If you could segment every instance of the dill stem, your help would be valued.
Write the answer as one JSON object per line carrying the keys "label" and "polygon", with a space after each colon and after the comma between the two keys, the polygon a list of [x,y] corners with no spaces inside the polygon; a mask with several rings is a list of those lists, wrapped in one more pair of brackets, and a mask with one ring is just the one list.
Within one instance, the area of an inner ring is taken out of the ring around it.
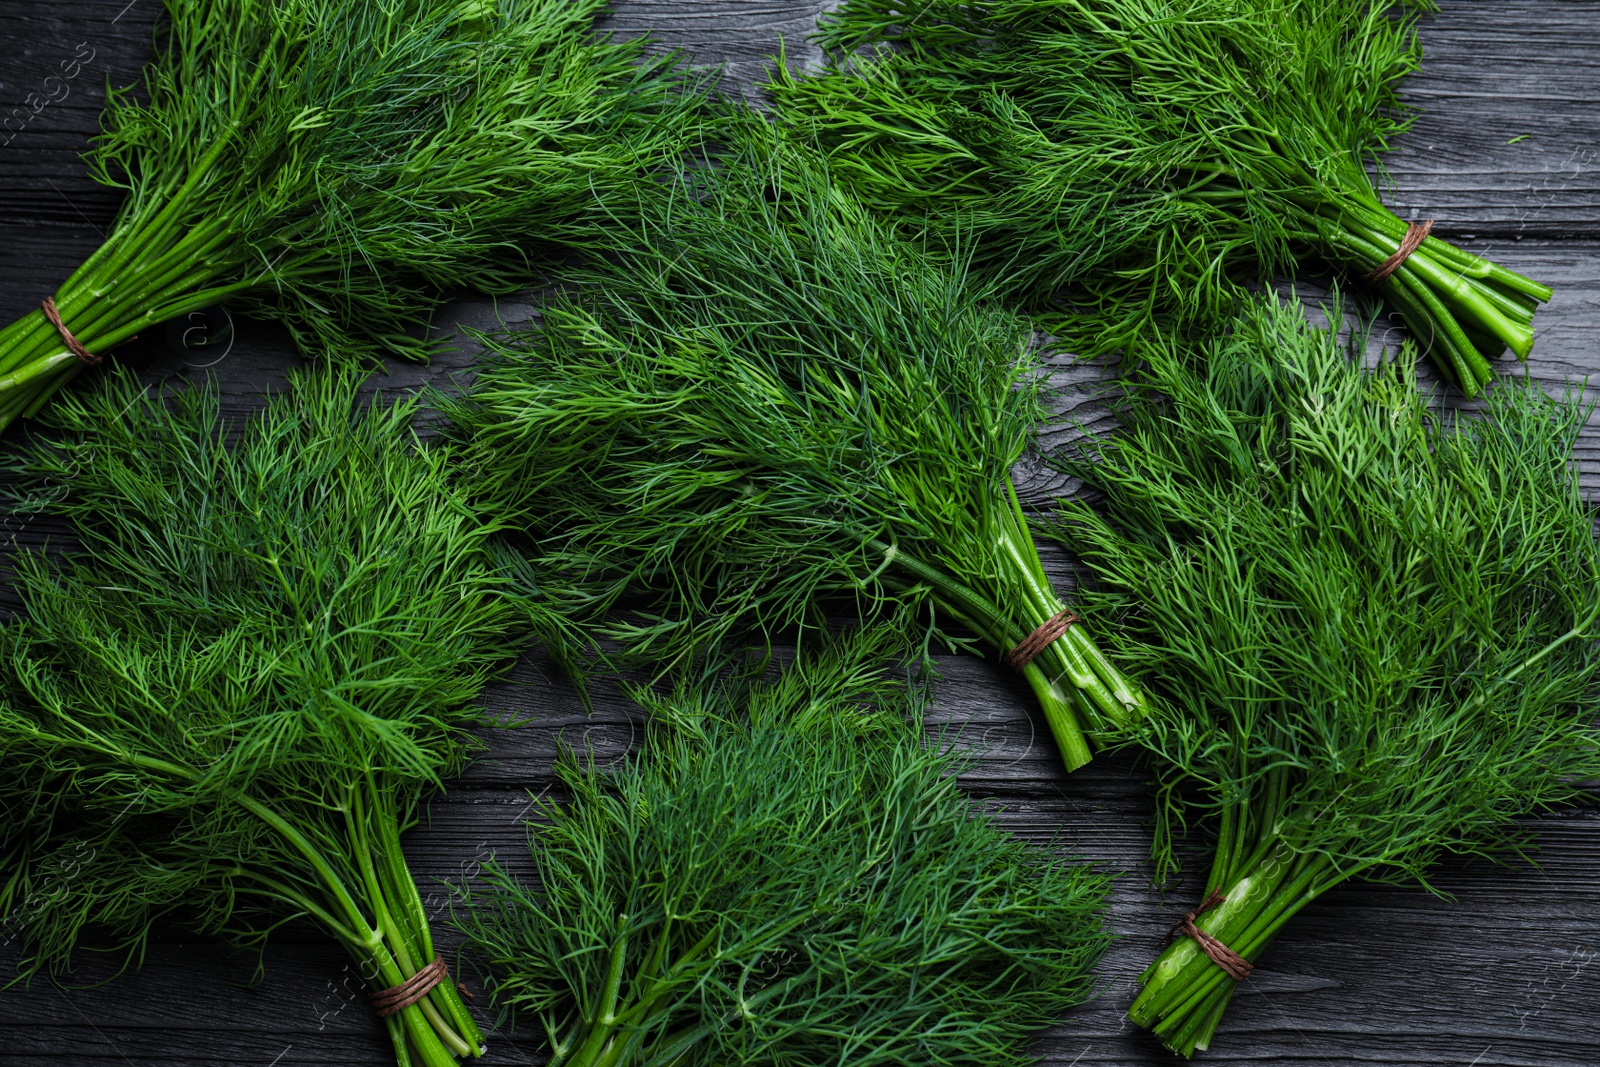
{"label": "dill stem", "polygon": [[[111,273],[102,271],[71,279],[58,291],[58,304],[67,323],[80,338],[92,338],[97,345],[113,345],[150,323],[170,319],[181,313],[174,304],[192,305],[196,295],[210,288],[213,280],[240,264],[237,252],[212,261],[206,258],[237,239],[227,225],[215,222],[195,226],[173,245],[163,248],[154,243],[140,245],[147,250],[144,260],[135,260],[130,271]],[[120,238],[115,233],[107,243],[139,244],[143,239],[139,234]],[[225,288],[236,291],[254,286],[259,279],[252,278]]]}
{"label": "dill stem", "polygon": [[[358,790],[353,790],[346,814],[350,850],[367,880],[366,892],[377,924],[370,923],[337,872],[316,847],[290,823],[256,799],[243,794],[236,795],[237,803],[278,832],[308,863],[345,918],[345,927],[331,930],[337,936],[354,933],[354,939],[341,937],[360,962],[371,964],[375,970],[367,979],[380,989],[398,985],[415,975],[421,967],[415,965],[402,929],[392,918],[392,912],[371,862],[372,843],[363,824],[373,820],[360,817],[365,813]],[[389,1018],[392,1025],[398,1019],[424,1067],[451,1067],[461,1055],[481,1055],[481,1045],[471,1045],[452,1029],[426,997]],[[445,989],[445,997],[455,992],[448,982],[441,982],[428,996]],[[393,812],[369,813],[379,821]]]}
{"label": "dill stem", "polygon": [[[1445,304],[1447,298],[1465,317],[1524,359],[1531,350],[1533,337],[1530,326],[1507,318],[1508,299],[1489,288],[1435,262],[1429,254],[1420,249],[1411,256],[1381,286],[1390,297],[1406,311],[1408,324],[1428,343],[1442,344],[1458,379],[1458,384],[1472,396],[1493,377],[1492,367]],[[1376,245],[1377,236],[1368,228],[1341,223],[1341,234],[1334,240],[1362,262],[1380,263],[1393,249],[1388,248],[1391,237]],[[1463,374],[1463,363],[1470,369]]]}
{"label": "dill stem", "polygon": [[[1412,307],[1413,315],[1406,321],[1414,333],[1427,335],[1420,338],[1427,345],[1441,347],[1458,386],[1470,397],[1476,395],[1493,376],[1493,369],[1484,356],[1466,335],[1455,318],[1408,263],[1400,266],[1382,286],[1392,298],[1398,293],[1404,293],[1404,300],[1396,302]],[[1342,239],[1364,259],[1380,260],[1386,253],[1360,236],[1346,231]]]}
{"label": "dill stem", "polygon": [[[1063,605],[1050,586],[1021,508],[1014,481],[1008,476],[1005,481],[1007,505],[1001,512],[998,535],[1000,543],[1015,564],[1024,589],[1032,600],[1034,607],[1048,617],[1061,610]],[[1025,543],[1025,550],[1019,542]]]}
{"label": "dill stem", "polygon": [[305,894],[281,881],[240,866],[233,866],[224,872],[228,876],[247,879],[260,884],[265,888],[257,889],[246,888],[239,891],[256,893],[291,904],[319,922],[343,940],[354,942],[358,936],[329,912]]}
{"label": "dill stem", "polygon": [[1423,346],[1432,346],[1437,338],[1438,347],[1434,354],[1435,363],[1446,380],[1453,383],[1467,395],[1472,397],[1488,378],[1474,369],[1474,362],[1457,350],[1449,339],[1435,335],[1422,336],[1418,325],[1428,323],[1427,314],[1422,304],[1411,296],[1411,291],[1404,282],[1392,279],[1386,295],[1401,313]]}
{"label": "dill stem", "polygon": [[[362,798],[359,788],[351,788],[344,810],[348,832],[354,847],[353,852],[373,914],[375,929],[380,935],[385,933],[396,935],[400,932],[397,924],[390,914],[372,860],[372,848],[365,840]],[[402,972],[415,972],[417,966],[402,938],[392,937],[395,943],[390,950]]]}
{"label": "dill stem", "polygon": [[[1328,879],[1329,861],[1320,855],[1296,856],[1268,836],[1261,844],[1263,850],[1224,885],[1207,887],[1223,889],[1224,902],[1196,919],[1196,926],[1216,937],[1247,960],[1256,961],[1282,926],[1307,904],[1352,873],[1347,871]],[[1141,976],[1144,986],[1128,1012],[1130,1020],[1153,1031],[1168,1047],[1187,1055],[1208,1040],[1236,984],[1206,956],[1191,939],[1179,936]]]}
{"label": "dill stem", "polygon": [[1471,376],[1465,388],[1468,396],[1473,396],[1493,378],[1493,368],[1456,321],[1427,285],[1407,263],[1400,266],[1385,284],[1387,289],[1404,288],[1413,301],[1423,309],[1429,326],[1436,331],[1430,341],[1446,341],[1452,350],[1459,353]]}
{"label": "dill stem", "polygon": [[1092,760],[1092,750],[1080,724],[1078,712],[1083,704],[1074,701],[1035,661],[1027,665],[1022,673],[1039,702],[1066,769],[1071,772],[1085,765]]}
{"label": "dill stem", "polygon": [[[227,296],[259,283],[255,278],[223,287],[208,288],[213,280],[233,265],[229,256],[215,263],[207,259],[234,239],[228,228],[220,223],[196,226],[166,248],[149,236],[150,223],[123,222],[56,292],[56,304],[66,326],[89,350],[102,354],[149,326],[212,305]],[[84,367],[65,347],[56,329],[38,308],[0,331],[0,426],[32,412]]]}
{"label": "dill stem", "polygon": [[[1554,295],[1551,288],[1491,260],[1486,259],[1430,234],[1419,247],[1417,252],[1427,254],[1441,265],[1465,276],[1509,289],[1540,303],[1546,302]],[[1350,207],[1348,211],[1368,228],[1376,230],[1397,244],[1409,224],[1380,204],[1366,209]]]}
{"label": "dill stem", "polygon": [[[1407,260],[1427,261],[1440,272],[1441,293],[1464,285],[1486,298],[1497,302],[1496,306],[1505,313],[1517,316],[1520,322],[1532,322],[1532,308],[1514,302],[1491,285],[1488,269],[1476,269],[1470,254],[1450,255],[1459,251],[1447,242],[1430,235],[1424,239]],[[1397,233],[1391,223],[1400,225],[1400,219],[1351,210],[1337,216],[1336,221],[1346,237],[1354,237],[1366,242],[1384,259],[1397,250],[1404,235],[1404,228]],[[1487,261],[1480,261],[1484,268],[1491,266]]]}
{"label": "dill stem", "polygon": [[616,1008],[625,965],[628,941],[626,929],[628,915],[619,915],[617,922],[617,932],[611,950],[605,982],[586,1040],[574,1054],[571,1063],[575,1067],[596,1067],[605,1062],[603,1057],[617,1025]]}
{"label": "dill stem", "polygon": [[1262,794],[1247,803],[1230,803],[1222,807],[1220,828],[1211,871],[1206,884],[1206,892],[1225,889],[1243,872],[1251,870],[1266,861],[1269,853],[1277,844],[1278,823],[1288,786],[1287,771],[1281,768],[1266,771]]}
{"label": "dill stem", "polygon": [[[62,286],[57,306],[64,306],[63,315],[72,314],[74,331],[99,334],[120,325],[122,319],[140,312],[156,312],[165,301],[180,297],[193,288],[203,286],[224,269],[225,265],[208,263],[205,258],[235,238],[225,226],[195,229],[173,248],[153,253],[138,271],[134,284],[123,283],[117,279],[91,276],[79,283]],[[116,290],[129,290],[121,301],[105,301],[103,296]]]}
{"label": "dill stem", "polygon": [[[1525,360],[1534,342],[1531,322],[1535,303],[1550,300],[1550,288],[1430,235],[1381,287],[1425,345],[1437,346],[1445,370],[1469,396],[1476,395],[1493,376],[1487,337],[1492,337]],[[1376,266],[1397,250],[1409,225],[1380,204],[1358,196],[1342,204],[1315,205],[1304,198],[1295,201],[1318,216],[1324,224],[1319,236],[1326,258],[1349,267]],[[1469,322],[1485,339],[1482,348],[1466,334]]]}
{"label": "dill stem", "polygon": [[[28,414],[86,366],[64,347],[53,326],[37,310],[0,333],[0,372],[12,371],[0,380],[0,394],[11,393],[0,404],[0,426],[20,414]],[[215,276],[209,269],[204,275],[180,278],[162,295],[139,292],[107,303],[88,329],[64,312],[63,319],[86,348],[102,353],[150,326],[208,307],[255,284],[254,279],[211,289],[195,289]],[[17,337],[6,336],[14,328],[31,324],[35,320],[46,325],[46,333],[28,329],[17,329]],[[103,322],[106,332],[98,332]],[[29,341],[28,334],[39,334]]]}
{"label": "dill stem", "polygon": [[[902,548],[874,539],[866,547],[890,560],[888,565],[931,587],[943,610],[954,616],[998,652],[1004,654],[1065,607],[1050,584],[1010,477],[1006,479],[1007,500],[995,516],[995,542],[1001,552],[996,561],[1009,567],[1005,587],[1022,591],[1020,602],[1003,607],[935,567],[914,558]],[[1068,771],[1088,764],[1093,754],[1081,719],[1086,716],[1090,729],[1104,729],[1108,723],[1125,724],[1144,712],[1144,698],[1096,647],[1083,624],[1074,624],[1021,671],[1037,698]],[[1078,694],[1077,700],[1059,684],[1063,676]]]}
{"label": "dill stem", "polygon": [[[695,978],[697,962],[724,931],[714,925],[696,944],[679,952],[668,961],[673,921],[670,911],[660,931],[654,934],[656,946],[641,963],[631,979],[634,998],[630,1006],[618,1008],[614,1000],[609,1014],[611,1039],[588,1058],[587,1067],[610,1067],[628,1061],[658,1023],[664,1000],[674,987]],[[585,1048],[593,1037],[592,1022],[580,1019],[575,1030],[564,1043],[552,1040],[552,1067],[561,1067],[579,1062],[563,1051],[582,1036]],[[615,1032],[624,1027],[627,1033],[619,1038]],[[614,955],[611,962],[615,966],[619,959]],[[617,990],[620,997],[620,974]]]}
{"label": "dill stem", "polygon": [[[167,231],[180,222],[179,216],[199,177],[210,167],[228,140],[223,136],[191,171],[183,185],[150,218],[128,217],[119,220],[100,246],[56,291],[64,322],[90,350],[120,342],[144,326],[140,323],[119,337],[99,337],[96,327],[108,320],[117,323],[142,309],[147,315],[153,312],[151,294],[122,281],[131,275],[149,283],[149,290],[159,290],[162,286],[150,282],[137,258],[151,249],[162,249],[155,261],[160,264],[168,253],[182,257],[193,231],[175,243],[166,241]],[[54,328],[37,309],[0,334],[0,371],[20,364],[30,355],[37,355],[37,343],[58,344]],[[107,294],[132,287],[134,295],[106,302],[101,299]],[[85,320],[79,299],[91,305],[99,313]],[[27,323],[15,338],[6,337],[12,328]],[[167,286],[167,292],[180,296],[185,287]],[[218,224],[221,239],[229,237],[225,225]],[[217,275],[215,269],[202,272],[206,280]],[[214,241],[205,247],[216,248],[221,242]],[[180,262],[170,269],[175,270],[184,265]],[[12,355],[20,350],[22,359]],[[161,314],[163,320],[172,314]]]}
{"label": "dill stem", "polygon": [[[1069,627],[1065,633],[1044,650],[1040,657],[1057,662],[1057,675],[1064,673],[1089,704],[1090,729],[1104,729],[1109,724],[1126,725],[1143,714],[1145,708],[1143,695],[1110,662],[1090,638],[1083,623]],[[1029,618],[1029,632],[1066,607],[1054,592],[1046,574],[1012,478],[1005,479],[1009,508],[1006,514],[1011,522],[1001,535],[1003,545],[1032,597],[1037,613]]]}
{"label": "dill stem", "polygon": [[[423,965],[432,960],[436,954],[429,921],[418,892],[416,882],[406,865],[399,837],[399,820],[391,795],[383,798],[384,815],[374,820],[379,839],[379,854],[382,861],[381,871],[388,884],[388,898],[395,914],[407,928],[406,935],[417,950],[416,956]],[[454,1031],[473,1056],[483,1055],[484,1035],[465,1007],[452,983],[446,980],[437,986],[422,1003],[441,1009],[449,1015],[450,1023],[441,1033]],[[370,769],[367,774],[368,789],[375,799],[380,796]]]}
{"label": "dill stem", "polygon": [[[869,548],[892,557],[891,566],[930,586],[941,609],[969,628],[996,651],[1003,654],[1018,643],[1053,611],[1029,622],[1038,613],[1022,610],[1022,625],[1009,618],[991,601],[939,570],[912,557],[902,549],[892,549],[885,542],[869,541]],[[1023,669],[1022,673],[1039,702],[1066,768],[1073,771],[1091,761],[1092,752],[1078,715],[1079,705],[1045,672],[1037,658]],[[1099,685],[1099,680],[1087,674],[1085,685]]]}
{"label": "dill stem", "polygon": [[[1187,1056],[1208,1043],[1237,987],[1236,983],[1208,961],[1208,968],[1195,984],[1186,989],[1187,997],[1178,1005],[1168,1008],[1168,1017],[1152,1029],[1169,1048]],[[1259,910],[1252,925],[1241,931],[1227,933],[1224,941],[1252,962],[1259,958],[1279,929],[1304,906],[1343,878],[1318,884],[1327,866],[1326,860],[1301,858],[1296,864],[1297,874],[1289,884],[1279,889],[1272,905]]]}
{"label": "dill stem", "polygon": [[[420,959],[411,951],[406,932],[386,898],[386,889],[373,862],[373,843],[367,839],[366,826],[382,819],[372,815],[363,802],[362,789],[359,785],[350,788],[345,813],[350,839],[376,925],[376,931],[388,950],[403,980],[415,975],[432,958]],[[439,1040],[456,1056],[467,1054],[472,1049],[440,1016],[426,996],[400,1013],[406,1015],[416,1008],[423,1015]],[[408,1037],[414,1045],[418,1042],[414,1021],[408,1018],[406,1022]]]}
{"label": "dill stem", "polygon": [[1233,989],[1224,989],[1221,995],[1213,997],[1205,1008],[1195,1013],[1183,1039],[1192,1052],[1207,1049],[1231,1000]]}
{"label": "dill stem", "polygon": [[[406,979],[433,961],[435,953],[428,922],[413,878],[405,864],[399,840],[399,817],[391,796],[380,791],[369,768],[364,781],[367,797],[363,809],[368,827],[356,849],[365,870],[372,873],[373,905],[390,936],[388,940]],[[455,1056],[480,1056],[483,1052],[482,1033],[466,1011],[452,982],[442,980],[416,1005],[435,1033]],[[359,786],[351,794],[359,800],[362,790]],[[378,863],[371,862],[375,853]]]}
{"label": "dill stem", "polygon": [[[1524,360],[1529,354],[1533,341],[1530,310],[1450,266],[1436,262],[1426,241],[1407,259],[1401,269],[1411,268],[1438,298],[1448,301],[1490,331]],[[1383,240],[1388,237],[1356,221],[1349,232],[1370,241]],[[1515,321],[1508,320],[1507,315],[1515,316]]]}

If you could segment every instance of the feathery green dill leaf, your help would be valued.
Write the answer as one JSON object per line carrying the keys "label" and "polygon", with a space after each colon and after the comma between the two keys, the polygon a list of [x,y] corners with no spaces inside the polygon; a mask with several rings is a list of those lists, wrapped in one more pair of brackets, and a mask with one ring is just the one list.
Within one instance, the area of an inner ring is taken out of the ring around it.
{"label": "feathery green dill leaf", "polygon": [[[451,288],[507,293],[530,284],[543,257],[588,244],[636,199],[630,187],[677,151],[700,103],[696,79],[675,70],[676,57],[645,58],[642,40],[619,42],[592,36],[601,0],[168,0],[162,41],[145,77],[146,104],[127,91],[112,92],[89,161],[95,178],[128,194],[106,241],[53,295],[66,327],[93,353],[102,354],[150,326],[220,302],[285,324],[307,354],[427,356],[415,333]],[[39,310],[0,331],[0,426],[35,410],[84,366]]]}
{"label": "feathery green dill leaf", "polygon": [[[939,267],[862,211],[812,154],[776,139],[758,117],[728,122],[731,147],[723,169],[687,173],[643,211],[644,221],[606,263],[573,277],[581,296],[556,301],[536,331],[484,338],[492,354],[465,400],[438,400],[471,446],[463,471],[490,508],[525,527],[547,572],[542,585],[634,657],[669,666],[747,626],[772,635],[810,621],[819,596],[854,596],[864,616],[923,603],[967,628],[997,653],[1008,651],[1063,608],[1043,570],[1009,474],[1043,415],[1041,375],[1024,321],[988,306],[958,272]],[[1024,669],[1069,768],[1090,759],[1082,729],[1137,717],[1144,698],[1098,651],[1082,625],[1073,625]],[[635,611],[622,618],[608,612],[626,595]]]}
{"label": "feathery green dill leaf", "polygon": [[[1121,620],[1106,640],[1113,659],[1139,672],[1153,693],[1149,715],[1120,735],[1152,755],[1165,809],[1158,858],[1171,870],[1173,835],[1195,820],[1215,834],[1215,859],[1205,888],[1225,897],[1197,925],[1254,961],[1285,922],[1327,889],[1354,877],[1424,885],[1440,856],[1518,853],[1528,844],[1514,819],[1578,800],[1580,781],[1600,777],[1600,736],[1594,728],[1600,571],[1591,507],[1582,500],[1571,451],[1589,410],[1545,394],[1533,380],[1502,380],[1490,391],[1479,418],[1431,413],[1404,357],[1366,373],[1328,332],[1308,326],[1298,305],[1259,304],[1200,358],[1157,349],[1119,414],[1128,432],[1059,462],[1106,495],[1102,509],[1068,502],[1052,528],[1097,580],[1081,597],[1100,618]],[[1188,939],[1180,939],[1149,970],[1129,1015],[1182,1054],[1207,1047],[1235,985]]]}
{"label": "feathery green dill leaf", "polygon": [[680,683],[670,695],[636,694],[650,714],[645,748],[620,769],[604,772],[569,755],[560,767],[571,801],[543,803],[529,836],[541,883],[532,888],[491,862],[485,888],[464,888],[453,915],[491,966],[497,999],[549,1034],[553,1066],[682,1064],[1021,1065],[1032,1063],[1025,1040],[1095,991],[1092,971],[1109,941],[1102,924],[1109,878],[1008,835],[960,792],[958,754],[927,748],[921,735],[921,700],[890,668],[909,651],[903,636],[886,629],[850,634],[763,684]]}
{"label": "feathery green dill leaf", "polygon": [[[241,430],[233,448],[213,390],[188,390],[166,405],[123,372],[51,409],[61,438],[14,459],[52,513],[73,518],[83,550],[54,561],[38,553],[21,557],[18,581],[27,617],[0,629],[0,797],[9,854],[29,857],[11,888],[10,918],[30,948],[26,967],[65,972],[86,928],[106,929],[135,961],[154,922],[165,917],[197,932],[253,944],[291,917],[310,916],[346,945],[375,990],[399,985],[435,958],[427,917],[398,842],[423,798],[461,768],[474,747],[481,684],[512,657],[538,606],[492,544],[496,527],[451,488],[451,451],[419,447],[410,427],[415,403],[358,407],[350,372],[302,374]],[[448,980],[386,1023],[401,1065],[444,1067],[480,1050],[482,1036]]]}
{"label": "feathery green dill leaf", "polygon": [[[1152,331],[1214,324],[1230,314],[1250,277],[1289,271],[1306,253],[1356,277],[1371,272],[1399,249],[1409,227],[1384,206],[1367,171],[1412,118],[1394,88],[1422,60],[1416,23],[1428,0],[992,0],[848,0],[824,21],[821,39],[834,58],[827,70],[803,78],[778,65],[770,87],[781,119],[828,146],[837,174],[873,206],[939,234],[977,235],[978,265],[1007,291],[1046,313],[1042,321],[1069,346],[1088,355],[1117,349]],[[1550,289],[1431,236],[1379,287],[1449,379],[1472,396],[1493,376],[1490,361],[1508,348],[1525,359],[1533,343],[1532,314]]]}

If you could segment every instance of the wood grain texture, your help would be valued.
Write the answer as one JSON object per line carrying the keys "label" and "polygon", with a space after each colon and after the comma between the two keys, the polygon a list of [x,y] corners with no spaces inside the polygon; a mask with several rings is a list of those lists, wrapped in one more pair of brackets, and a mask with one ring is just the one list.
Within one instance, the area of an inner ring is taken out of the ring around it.
{"label": "wood grain texture", "polygon": [[1414,128],[1397,143],[1387,162],[1396,186],[1391,202],[1402,217],[1435,218],[1440,236],[1455,237],[1465,234],[1567,237],[1600,235],[1600,126],[1595,117],[1600,98],[1600,7],[1590,3],[1531,3],[1524,0],[1477,0],[1450,5],[1424,29],[1424,69],[1404,86],[1404,99],[1422,110]]}
{"label": "wood grain texture", "polygon": [[[1600,1063],[1600,814],[1568,811],[1533,823],[1543,840],[1542,868],[1447,864],[1435,885],[1452,903],[1411,888],[1351,887],[1329,894],[1288,927],[1237,996],[1208,1064],[1414,1064],[1545,1067]],[[1526,370],[1554,390],[1577,384],[1600,368],[1600,2],[1479,0],[1451,5],[1424,26],[1427,67],[1405,90],[1425,112],[1391,154],[1392,202],[1478,251],[1557,287]],[[212,1065],[387,1064],[390,1053],[341,952],[306,924],[284,929],[256,968],[257,958],[164,932],[140,971],[95,988],[66,991],[42,982],[0,993],[0,1064]],[[1070,777],[1063,773],[1024,685],[992,663],[950,656],[930,728],[961,728],[963,742],[983,751],[963,784],[996,805],[1012,830],[1129,873],[1117,883],[1111,921],[1121,938],[1106,962],[1104,996],[1039,1037],[1038,1053],[1052,1065],[1157,1065],[1173,1059],[1123,1018],[1137,975],[1197,890],[1186,882],[1161,895],[1147,886],[1150,802],[1141,770],[1127,758],[1105,757]],[[4,0],[0,16],[0,169],[0,317],[27,312],[91,252],[118,199],[89,180],[76,156],[94,130],[105,83],[129,84],[148,55],[158,0]],[[444,912],[443,881],[471,881],[491,851],[516,864],[531,797],[551,789],[551,760],[562,744],[590,747],[601,760],[622,757],[639,732],[626,700],[602,686],[591,717],[548,661],[532,655],[489,694],[492,709],[539,716],[531,728],[486,733],[489,750],[405,841],[431,911]],[[784,40],[791,63],[817,61],[803,39],[825,4],[817,0],[620,0],[611,26],[725,65],[729,84],[750,95]],[[173,377],[215,380],[231,413],[248,412],[299,363],[281,330],[240,322],[236,344],[212,367],[150,335],[119,353],[152,381]],[[1064,391],[1051,439],[1107,427],[1093,389],[1105,370],[1061,361],[1056,374]],[[535,298],[492,302],[467,296],[441,310],[437,328],[523,321],[535,314]],[[398,365],[377,386],[392,390],[447,380],[473,361],[465,346],[429,367]],[[537,1038],[492,1030],[488,1064],[541,1063]],[[61,98],[35,113],[24,102],[86,46],[94,51]],[[1586,488],[1600,493],[1600,424],[1591,425],[1578,450]],[[64,530],[0,522],[0,544],[34,547]],[[1020,479],[1036,503],[1075,489],[1026,467]],[[106,960],[85,960],[85,984],[112,976]],[[1063,588],[1071,585],[1070,561],[1052,555],[1048,566]],[[1314,298],[1325,291],[1314,278],[1297,287]],[[1376,344],[1398,339],[1381,321]],[[0,967],[15,957],[15,945],[2,944]]]}

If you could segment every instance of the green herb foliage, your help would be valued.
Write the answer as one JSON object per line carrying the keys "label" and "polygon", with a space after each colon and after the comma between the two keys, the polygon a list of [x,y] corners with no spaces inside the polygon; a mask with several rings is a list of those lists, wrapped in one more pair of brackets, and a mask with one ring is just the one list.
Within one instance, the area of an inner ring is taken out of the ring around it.
{"label": "green herb foliage", "polygon": [[[1097,578],[1097,591],[1081,593],[1099,617],[1121,619],[1109,651],[1150,684],[1153,711],[1124,737],[1152,754],[1166,809],[1159,858],[1170,871],[1176,829],[1196,819],[1216,835],[1215,857],[1206,886],[1226,899],[1197,924],[1252,961],[1288,919],[1326,890],[1353,877],[1427,885],[1430,869],[1443,854],[1496,856],[1526,843],[1514,818],[1576,800],[1579,780],[1600,776],[1600,738],[1594,730],[1600,559],[1570,454],[1588,410],[1544,394],[1533,381],[1504,380],[1490,392],[1480,418],[1431,413],[1404,359],[1364,372],[1329,333],[1307,325],[1298,305],[1259,305],[1199,359],[1155,351],[1120,412],[1128,432],[1062,464],[1106,495],[1100,512],[1081,502],[1065,504],[1055,530]],[[1207,1046],[1234,986],[1190,939],[1180,939],[1148,970],[1130,1015],[1184,1055]]]}
{"label": "green herb foliage", "polygon": [[[154,324],[221,302],[285,323],[302,349],[310,353],[426,355],[416,333],[447,288],[470,287],[493,293],[515,291],[532,281],[539,255],[586,244],[634,200],[631,184],[677,149],[698,102],[671,57],[643,60],[640,40],[620,43],[591,36],[604,0],[172,0],[157,57],[145,73],[146,104],[124,91],[111,94],[89,162],[96,179],[128,192],[120,214],[102,246],[53,296],[67,326],[92,352],[102,353]],[[34,410],[84,366],[37,310],[0,332],[0,425]]]}
{"label": "green herb foliage", "polygon": [[[797,77],[780,65],[770,87],[783,120],[824,141],[840,176],[869,203],[938,234],[977,235],[979,265],[1009,292],[1042,308],[1066,286],[1066,299],[1044,321],[1063,341],[1087,354],[1117,349],[1157,328],[1178,329],[1225,319],[1243,292],[1238,282],[1289,270],[1307,252],[1336,268],[1364,276],[1397,250],[1408,226],[1384,207],[1367,172],[1391,138],[1411,122],[1394,86],[1420,63],[1416,14],[1426,0],[1181,0],[1175,3],[1140,0],[847,0],[823,25],[822,40],[836,62],[817,76]],[[1490,362],[1508,347],[1524,358],[1532,345],[1531,314],[1550,289],[1431,237],[1379,288],[1431,351],[1441,371],[1471,396],[1492,376]]]}
{"label": "green herb foliage", "polygon": [[895,1064],[1029,1064],[1025,1038],[1092,994],[1092,969],[1109,941],[1101,926],[1108,878],[1013,838],[963,795],[956,783],[960,756],[924,747],[919,698],[885,668],[906,646],[887,630],[854,635],[761,684],[681,684],[668,697],[636,693],[650,716],[645,750],[621,769],[603,772],[570,756],[560,767],[571,801],[545,804],[530,836],[541,888],[527,887],[497,863],[488,866],[487,888],[465,889],[456,919],[491,964],[500,1001],[537,1020],[549,1035],[553,1065]]}
{"label": "green herb foliage", "polygon": [[[664,194],[613,261],[574,278],[582,297],[555,302],[537,332],[486,339],[494,354],[463,404],[441,400],[473,447],[468,467],[480,495],[525,526],[550,574],[545,581],[631,655],[669,664],[752,624],[769,635],[807,621],[819,595],[854,595],[863,612],[929,602],[1000,652],[1011,648],[1062,607],[1046,579],[1009,475],[1042,414],[1040,374],[1023,321],[986,306],[958,273],[941,269],[875,222],[833,184],[816,155],[778,146],[754,119],[733,124],[735,146],[719,171],[692,173]],[[1136,715],[1143,698],[1098,652],[1082,626],[1074,626],[1025,669],[1070,768],[1090,758],[1079,717],[1095,725]],[[626,593],[637,612],[624,618],[606,614]]]}
{"label": "green herb foliage", "polygon": [[[153,923],[166,918],[204,935],[254,942],[291,917],[310,916],[347,946],[375,990],[397,985],[435,958],[428,920],[398,842],[423,797],[461,768],[476,744],[468,730],[484,718],[476,697],[485,679],[511,655],[533,609],[489,541],[495,528],[450,489],[450,451],[419,448],[410,429],[414,403],[357,409],[350,374],[302,375],[239,432],[231,450],[213,391],[187,390],[168,406],[123,374],[54,408],[62,438],[15,461],[53,497],[48,511],[74,519],[83,550],[58,560],[25,554],[18,565],[26,618],[0,630],[0,800],[9,852],[29,858],[12,871],[10,921],[31,946],[28,968],[64,972],[87,927],[107,930],[135,960]],[[441,1067],[480,1050],[481,1036],[449,981],[387,1022],[400,1063]]]}

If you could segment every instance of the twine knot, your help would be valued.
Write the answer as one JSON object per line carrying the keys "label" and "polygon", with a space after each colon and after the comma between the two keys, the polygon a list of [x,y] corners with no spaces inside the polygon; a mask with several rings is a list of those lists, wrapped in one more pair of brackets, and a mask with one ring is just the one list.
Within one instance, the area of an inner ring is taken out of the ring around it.
{"label": "twine knot", "polygon": [[92,352],[73,335],[64,324],[58,309],[52,297],[47,297],[40,303],[43,313],[56,329],[68,349],[82,361],[92,366],[102,363],[102,356]]}
{"label": "twine knot", "polygon": [[1364,280],[1373,284],[1379,284],[1389,279],[1421,245],[1430,232],[1434,221],[1430,219],[1420,224],[1411,221],[1396,251],[1387,258],[1377,267],[1363,276]]}
{"label": "twine knot", "polygon": [[1081,621],[1071,610],[1064,609],[1049,618],[1012,649],[1004,654],[1003,659],[1009,666],[1020,672],[1039,654],[1068,630],[1070,626]]}
{"label": "twine knot", "polygon": [[1195,909],[1189,912],[1169,930],[1168,941],[1180,933],[1194,940],[1206,955],[1235,982],[1241,981],[1249,976],[1254,969],[1252,964],[1213,935],[1198,928],[1195,921],[1199,916],[1224,902],[1225,898],[1220,889],[1213,889]]}
{"label": "twine knot", "polygon": [[399,985],[374,993],[371,997],[376,1014],[380,1017],[391,1016],[420,1001],[449,975],[442,957],[437,957],[404,982]]}

